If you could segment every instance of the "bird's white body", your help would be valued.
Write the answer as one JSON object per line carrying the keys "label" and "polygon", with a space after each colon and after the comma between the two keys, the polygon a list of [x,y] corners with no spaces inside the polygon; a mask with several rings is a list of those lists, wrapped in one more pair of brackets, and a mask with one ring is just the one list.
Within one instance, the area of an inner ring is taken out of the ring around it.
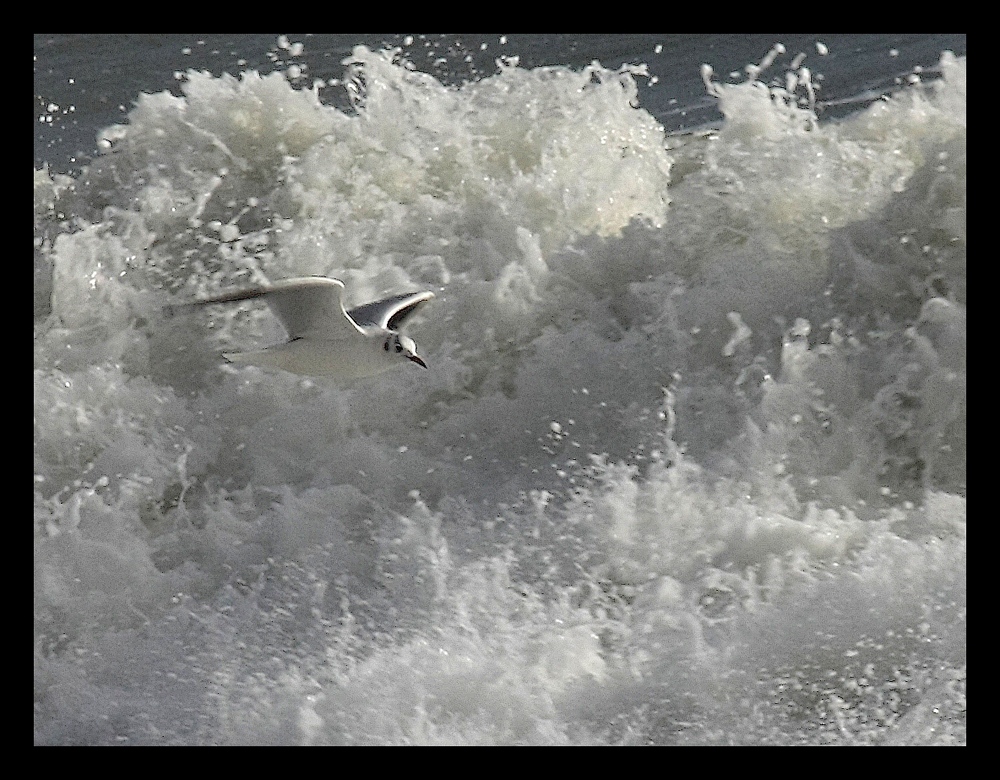
{"label": "bird's white body", "polygon": [[298,338],[288,342],[255,351],[224,353],[224,357],[231,362],[279,369],[307,376],[349,379],[373,375],[400,365],[397,354],[386,351],[382,346],[383,338],[349,339]]}
{"label": "bird's white body", "polygon": [[434,297],[430,291],[401,295],[367,304],[347,311],[342,302],[343,282],[327,277],[308,277],[280,281],[268,286],[244,290],[194,302],[185,306],[226,303],[262,297],[282,323],[289,336],[288,342],[256,351],[224,353],[224,357],[231,362],[280,369],[301,375],[352,379],[377,374],[397,366],[404,359],[426,367],[412,340],[398,331],[404,321],[424,302]]}

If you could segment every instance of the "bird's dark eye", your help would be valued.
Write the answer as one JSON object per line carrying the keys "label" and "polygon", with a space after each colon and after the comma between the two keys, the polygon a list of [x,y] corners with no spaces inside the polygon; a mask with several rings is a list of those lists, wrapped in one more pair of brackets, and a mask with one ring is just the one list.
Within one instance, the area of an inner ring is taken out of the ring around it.
{"label": "bird's dark eye", "polygon": [[401,344],[397,341],[395,345],[395,351],[398,353],[403,351],[403,348]]}

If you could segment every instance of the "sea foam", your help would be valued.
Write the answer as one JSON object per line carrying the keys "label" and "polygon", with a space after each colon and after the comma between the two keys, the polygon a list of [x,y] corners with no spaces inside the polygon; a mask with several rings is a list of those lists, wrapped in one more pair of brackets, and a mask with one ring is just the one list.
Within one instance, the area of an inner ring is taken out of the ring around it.
{"label": "sea foam", "polygon": [[[357,48],[345,63],[351,110],[335,110],[282,75],[186,73],[181,95],[143,95],[78,179],[35,172],[36,282],[35,373],[35,731],[37,743],[827,743],[964,742],[965,645],[965,61],[943,55],[940,81],[913,86],[844,120],[822,121],[807,73],[768,82],[766,68],[739,84],[707,83],[727,119],[716,130],[671,139],[636,100],[642,67],[523,68],[504,60],[494,75],[448,87],[390,53]],[[165,319],[164,303],[237,285],[313,273],[343,278],[351,303],[405,290],[434,289],[437,296],[412,326],[431,369],[345,385],[222,365],[218,352],[284,337],[264,307],[236,307]]]}

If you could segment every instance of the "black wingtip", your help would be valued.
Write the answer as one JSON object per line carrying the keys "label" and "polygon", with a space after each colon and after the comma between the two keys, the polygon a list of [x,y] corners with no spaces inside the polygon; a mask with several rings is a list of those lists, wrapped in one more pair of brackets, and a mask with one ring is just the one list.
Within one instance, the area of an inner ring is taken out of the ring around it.
{"label": "black wingtip", "polygon": [[435,297],[433,292],[429,291],[425,291],[409,296],[397,296],[401,298],[411,297],[410,302],[399,310],[391,317],[387,321],[385,327],[389,330],[400,330],[406,320],[410,317],[425,303]]}

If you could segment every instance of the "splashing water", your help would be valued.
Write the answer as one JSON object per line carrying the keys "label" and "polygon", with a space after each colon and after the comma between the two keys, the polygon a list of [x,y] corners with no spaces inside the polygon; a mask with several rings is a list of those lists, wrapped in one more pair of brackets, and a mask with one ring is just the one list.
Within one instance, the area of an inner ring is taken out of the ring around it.
{"label": "splashing water", "polygon": [[[35,300],[35,738],[38,743],[270,744],[443,743],[961,743],[965,741],[965,60],[943,54],[940,81],[914,85],[841,121],[817,120],[813,75],[799,63],[774,84],[761,81],[783,54],[775,51],[736,85],[705,78],[726,119],[718,130],[669,139],[636,99],[641,66],[527,69],[503,60],[494,75],[449,87],[390,52],[358,47],[344,63],[351,111],[332,108],[285,73],[186,74],[182,95],[143,95],[80,178],[34,173],[36,256],[51,267],[51,294]],[[413,327],[431,370],[342,385],[221,364],[219,351],[283,338],[264,306],[212,310],[165,320],[163,303],[243,284],[312,273],[343,278],[352,304],[411,289],[437,292]]]}

